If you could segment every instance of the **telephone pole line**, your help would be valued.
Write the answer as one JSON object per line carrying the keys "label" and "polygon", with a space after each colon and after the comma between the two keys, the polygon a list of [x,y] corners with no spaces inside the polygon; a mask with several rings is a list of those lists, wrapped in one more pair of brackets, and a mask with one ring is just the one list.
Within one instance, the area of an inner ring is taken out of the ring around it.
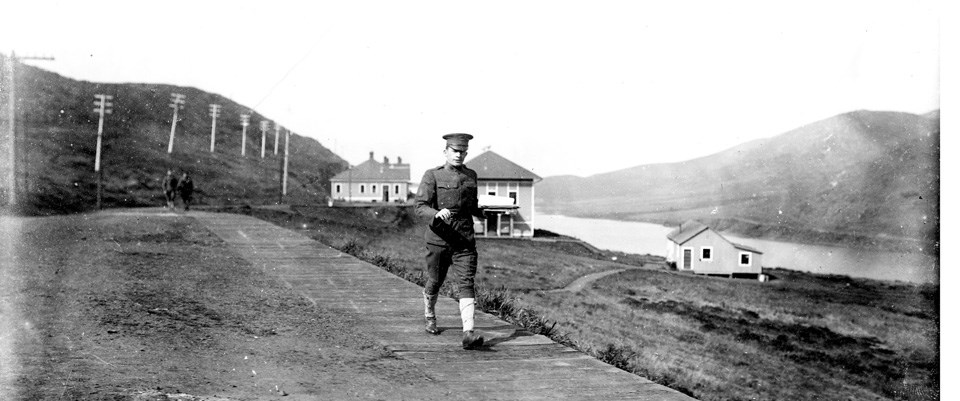
{"label": "telephone pole line", "polygon": [[210,104],[210,113],[209,113],[212,118],[211,140],[210,151],[212,154],[215,150],[216,125],[216,124],[220,111],[221,105],[215,104]]}
{"label": "telephone pole line", "polygon": [[246,114],[241,114],[242,133],[241,152],[241,156],[245,156],[246,133],[247,127],[249,124],[250,115]]}
{"label": "telephone pole line", "polygon": [[261,158],[263,159],[265,156],[266,133],[269,129],[270,122],[265,120],[260,122],[260,127],[262,136],[261,137]]}
{"label": "telephone pole line", "polygon": [[172,120],[170,136],[168,148],[168,154],[172,154],[175,132],[176,126],[178,118],[178,110],[182,109],[185,102],[185,95],[177,93],[172,93],[171,96],[172,103],[170,105],[173,109],[173,118]]}
{"label": "telephone pole line", "polygon": [[[9,166],[7,178],[7,200],[8,211],[14,212],[19,205],[18,193],[17,162],[17,151],[16,118],[17,114],[16,89],[16,65],[19,60],[54,60],[54,57],[17,57],[14,51],[11,51],[10,56],[4,58],[7,68],[6,79],[8,83],[6,87],[8,98],[8,148]],[[0,82],[0,87],[2,87],[2,82]]]}
{"label": "telephone pole line", "polygon": [[96,94],[95,96],[98,100],[93,101],[96,107],[93,112],[99,113],[99,118],[95,162],[94,170],[97,174],[97,201],[96,206],[98,210],[102,209],[102,181],[103,173],[100,167],[101,157],[101,152],[104,121],[105,114],[111,114],[113,105],[110,101],[114,96],[102,94]]}
{"label": "telephone pole line", "polygon": [[288,129],[285,136],[285,148],[283,170],[283,178],[281,200],[280,204],[282,204],[287,194],[287,181],[288,173],[289,151],[289,142],[291,133]]}
{"label": "telephone pole line", "polygon": [[279,140],[279,136],[281,132],[282,127],[278,124],[276,124],[275,127],[275,138],[274,155],[278,155]]}

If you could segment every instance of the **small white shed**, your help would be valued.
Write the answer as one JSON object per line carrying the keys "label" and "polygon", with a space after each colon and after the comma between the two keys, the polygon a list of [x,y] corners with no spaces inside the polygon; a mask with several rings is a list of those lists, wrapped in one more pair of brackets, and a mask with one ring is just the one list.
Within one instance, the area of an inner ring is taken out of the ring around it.
{"label": "small white shed", "polygon": [[667,235],[667,261],[676,263],[678,270],[699,274],[732,276],[739,275],[748,275],[760,277],[762,270],[761,264],[762,252],[751,247],[731,242],[709,227],[699,222],[691,220],[684,223]]}

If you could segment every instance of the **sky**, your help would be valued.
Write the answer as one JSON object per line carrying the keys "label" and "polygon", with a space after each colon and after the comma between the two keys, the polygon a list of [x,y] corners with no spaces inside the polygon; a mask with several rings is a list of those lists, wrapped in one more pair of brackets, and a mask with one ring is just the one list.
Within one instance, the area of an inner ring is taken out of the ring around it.
{"label": "sky", "polygon": [[443,163],[443,134],[462,131],[474,135],[468,160],[489,148],[543,177],[568,174],[586,176],[645,164],[683,161],[709,155],[757,138],[770,137],[831,116],[859,109],[925,113],[940,108],[940,3],[933,1],[830,1],[780,2],[758,1],[601,2],[539,1],[522,2],[392,1],[161,1],[35,1],[7,3],[14,13],[0,25],[0,52],[56,58],[28,63],[76,79],[105,82],[144,82],[189,86],[227,96],[302,136],[313,137],[355,166],[374,152],[376,160],[401,158],[411,166],[414,183],[426,169]]}

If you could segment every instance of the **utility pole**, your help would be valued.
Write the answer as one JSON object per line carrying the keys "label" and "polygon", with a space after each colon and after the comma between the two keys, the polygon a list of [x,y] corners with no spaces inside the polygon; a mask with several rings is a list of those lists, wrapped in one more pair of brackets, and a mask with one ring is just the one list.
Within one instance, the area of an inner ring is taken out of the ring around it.
{"label": "utility pole", "polygon": [[7,195],[7,202],[8,210],[12,212],[16,210],[19,205],[18,192],[17,167],[17,150],[16,119],[17,110],[16,93],[16,65],[19,60],[54,60],[54,57],[17,57],[14,51],[11,51],[10,56],[4,58],[6,62],[7,72],[6,76],[8,84],[6,89],[8,96],[8,120],[9,146],[8,153],[9,161]]}
{"label": "utility pole", "polygon": [[246,132],[247,126],[249,125],[249,121],[250,115],[246,114],[241,114],[242,133],[241,152],[241,156],[245,156]]}
{"label": "utility pole", "polygon": [[211,140],[210,151],[212,154],[215,150],[216,123],[220,112],[221,105],[215,104],[210,104],[210,113],[209,113],[212,118]]}
{"label": "utility pole", "polygon": [[113,105],[111,101],[114,96],[102,94],[95,94],[97,100],[93,101],[96,107],[93,112],[99,113],[99,122],[97,136],[97,142],[94,171],[97,173],[97,201],[96,206],[98,210],[102,210],[102,181],[103,173],[100,167],[103,129],[105,114],[111,114]]}
{"label": "utility pole", "polygon": [[178,110],[182,109],[185,102],[185,95],[177,93],[172,93],[171,96],[172,103],[170,105],[173,109],[173,117],[172,122],[169,142],[168,149],[168,154],[172,153],[176,126],[178,118]]}
{"label": "utility pole", "polygon": [[260,122],[260,128],[262,136],[261,139],[261,158],[263,159],[265,156],[265,149],[266,133],[269,128],[270,122],[265,120]]}
{"label": "utility pole", "polygon": [[279,137],[282,128],[279,124],[275,124],[275,138],[274,155],[278,155]]}
{"label": "utility pole", "polygon": [[289,160],[289,140],[291,134],[289,130],[287,130],[285,138],[285,151],[284,156],[283,177],[282,190],[281,203],[283,203],[283,200],[287,193],[288,162]]}

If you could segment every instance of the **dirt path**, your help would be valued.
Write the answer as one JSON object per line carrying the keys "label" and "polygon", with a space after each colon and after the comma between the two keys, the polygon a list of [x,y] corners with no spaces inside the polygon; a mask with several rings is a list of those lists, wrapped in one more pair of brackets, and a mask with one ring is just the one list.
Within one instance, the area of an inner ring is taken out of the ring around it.
{"label": "dirt path", "polygon": [[565,287],[561,289],[553,290],[554,291],[562,291],[577,292],[583,290],[588,285],[595,281],[608,276],[621,273],[630,269],[619,269],[615,270],[612,270],[589,274],[575,280]]}

